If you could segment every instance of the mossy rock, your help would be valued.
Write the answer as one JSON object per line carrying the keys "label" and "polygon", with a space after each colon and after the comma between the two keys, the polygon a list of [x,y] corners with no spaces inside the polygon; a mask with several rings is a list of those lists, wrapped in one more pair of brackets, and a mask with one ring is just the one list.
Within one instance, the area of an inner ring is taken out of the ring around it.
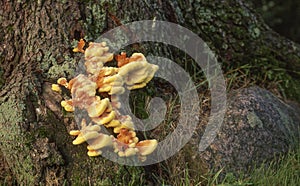
{"label": "mossy rock", "polygon": [[224,172],[233,172],[237,174],[241,172],[245,173],[254,167],[254,166],[272,159],[277,155],[288,152],[288,150],[300,142],[299,141],[300,123],[299,112],[295,106],[292,107],[279,99],[267,90],[254,86],[255,87],[246,88],[231,92],[228,96],[228,105],[227,110],[223,124],[214,142],[201,154],[201,158],[206,159],[211,169],[216,171],[223,168]]}

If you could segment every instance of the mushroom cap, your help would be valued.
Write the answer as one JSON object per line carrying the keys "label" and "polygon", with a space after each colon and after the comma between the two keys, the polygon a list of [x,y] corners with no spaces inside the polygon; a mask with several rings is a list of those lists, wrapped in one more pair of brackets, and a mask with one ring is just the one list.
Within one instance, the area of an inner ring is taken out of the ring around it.
{"label": "mushroom cap", "polygon": [[88,141],[89,146],[88,144],[87,149],[90,150],[97,150],[102,148],[106,146],[111,146],[112,144],[112,137],[108,135],[104,134],[101,134],[96,138]]}
{"label": "mushroom cap", "polygon": [[126,156],[126,157],[134,155],[138,152],[138,149],[134,147],[138,141],[138,139],[135,132],[127,129],[121,129],[120,133],[117,135],[117,139],[115,140],[114,141],[113,145],[116,153],[117,152],[119,153],[117,154],[121,157]]}
{"label": "mushroom cap", "polygon": [[108,51],[110,49],[106,46],[106,42],[97,43],[93,42],[90,42],[88,47],[85,52],[85,58],[88,58],[92,56],[99,56],[103,55],[103,53]]}
{"label": "mushroom cap", "polygon": [[115,132],[113,133],[121,133],[119,132],[123,129],[133,130],[134,129],[134,125],[132,121],[124,121],[126,122],[122,122],[120,126],[116,126],[113,131]]}
{"label": "mushroom cap", "polygon": [[109,47],[107,47],[105,42],[97,43],[95,43],[91,42],[90,44],[89,42],[89,46],[85,51],[85,58],[86,60],[90,60],[102,62],[104,63],[112,60],[113,58],[113,53],[108,53]]}
{"label": "mushroom cap", "polygon": [[68,133],[73,136],[77,136],[81,133],[80,130],[72,130]]}
{"label": "mushroom cap", "polygon": [[132,86],[127,86],[128,91],[129,90],[140,89],[146,86],[148,84],[144,83],[137,83],[139,84],[130,85]]}
{"label": "mushroom cap", "polygon": [[72,79],[69,83],[69,88],[71,88],[71,91],[73,102],[77,103],[73,105],[81,107],[85,107],[90,104],[92,104],[90,102],[95,100],[96,97],[95,96],[96,92],[97,84],[91,80],[87,77],[82,74],[79,74],[78,76]]}
{"label": "mushroom cap", "polygon": [[[132,57],[137,59],[137,61],[126,64],[124,66],[120,67],[118,74],[122,76],[124,80],[124,82],[128,85],[128,89],[132,89],[141,88],[145,86],[153,77],[155,72],[160,68],[156,65],[151,64],[146,61],[146,59],[143,54],[139,53],[133,53]],[[139,85],[137,86],[133,86],[137,84]]]}
{"label": "mushroom cap", "polygon": [[136,148],[128,148],[124,151],[124,155],[127,157],[135,155],[138,151]]}
{"label": "mushroom cap", "polygon": [[101,129],[102,128],[98,125],[91,125],[87,126],[84,130],[91,131],[95,131],[99,132]]}
{"label": "mushroom cap", "polygon": [[100,88],[99,86],[98,92],[101,92],[99,93],[104,92],[110,92],[112,87],[112,86],[108,84],[106,84],[102,85]]}
{"label": "mushroom cap", "polygon": [[132,62],[136,62],[143,61],[145,59],[143,54],[139,53],[134,53],[131,57],[127,58],[126,56],[126,52],[121,52],[121,54],[116,56],[116,59],[118,63],[117,66],[120,67],[121,67],[127,64]]}
{"label": "mushroom cap", "polygon": [[92,121],[100,125],[102,125],[108,123],[114,119],[115,117],[115,111],[112,110],[111,112],[107,113],[103,113],[100,117],[96,117],[92,118]]}
{"label": "mushroom cap", "polygon": [[64,107],[65,110],[69,112],[73,112],[74,110],[74,109],[73,105],[72,100],[63,100],[65,101],[61,101],[61,106]]}
{"label": "mushroom cap", "polygon": [[85,45],[85,41],[83,39],[79,39],[81,40],[77,43],[77,47],[73,49],[73,52],[79,52],[84,53],[84,49],[83,49]]}
{"label": "mushroom cap", "polygon": [[136,138],[136,133],[133,131],[126,129],[121,129],[119,134],[117,136],[117,140],[121,145],[125,144],[136,143],[138,140],[137,136]]}
{"label": "mushroom cap", "polygon": [[67,89],[68,87],[68,82],[66,78],[59,78],[57,81],[58,84],[66,87]]}
{"label": "mushroom cap", "polygon": [[156,148],[158,144],[157,140],[153,139],[154,140],[145,140],[141,141],[136,144],[136,148],[138,149],[140,154],[143,156],[145,156],[151,154]]}
{"label": "mushroom cap", "polygon": [[90,150],[87,152],[88,156],[95,157],[93,156],[98,156],[102,154],[102,151],[100,150]]}
{"label": "mushroom cap", "polygon": [[103,63],[101,62],[95,62],[91,60],[85,62],[86,71],[91,74],[97,74],[103,66]]}
{"label": "mushroom cap", "polygon": [[122,76],[118,75],[120,74],[116,74],[112,76],[108,76],[104,77],[103,82],[104,83],[109,83],[118,82],[122,83],[123,81]]}
{"label": "mushroom cap", "polygon": [[125,91],[124,87],[116,86],[112,86],[109,92],[107,93],[110,95],[123,94]]}
{"label": "mushroom cap", "polygon": [[134,125],[132,121],[132,118],[128,115],[124,115],[126,116],[121,116],[123,117],[119,118],[120,123],[121,121],[121,126],[117,127],[114,129],[114,133],[119,133],[121,129],[124,129],[122,128],[132,130],[134,129]]}
{"label": "mushroom cap", "polygon": [[118,156],[123,157],[125,156],[125,152],[121,151],[118,151]]}
{"label": "mushroom cap", "polygon": [[119,120],[115,120],[115,119],[109,122],[110,123],[105,124],[105,127],[110,128],[111,127],[115,128],[116,127],[121,126],[121,122]]}
{"label": "mushroom cap", "polygon": [[81,132],[73,142],[74,145],[77,145],[85,142],[86,141],[96,138],[100,135],[97,131],[83,131],[85,132]]}
{"label": "mushroom cap", "polygon": [[61,93],[61,89],[59,85],[57,84],[52,84],[51,89],[54,91]]}
{"label": "mushroom cap", "polygon": [[99,88],[98,91],[101,92],[108,92],[109,95],[116,94],[120,94],[124,93],[125,90],[124,87],[122,87],[124,83],[123,80],[122,76],[116,74],[112,76],[107,76],[97,80],[97,84]]}
{"label": "mushroom cap", "polygon": [[103,66],[105,67],[101,68],[101,72],[103,75],[104,76],[108,76],[115,75],[118,71],[119,69],[115,67],[111,67]]}
{"label": "mushroom cap", "polygon": [[104,113],[107,108],[108,108],[110,103],[108,98],[104,98],[106,99],[98,100],[97,100],[87,107],[87,111],[89,116],[92,117],[98,117]]}

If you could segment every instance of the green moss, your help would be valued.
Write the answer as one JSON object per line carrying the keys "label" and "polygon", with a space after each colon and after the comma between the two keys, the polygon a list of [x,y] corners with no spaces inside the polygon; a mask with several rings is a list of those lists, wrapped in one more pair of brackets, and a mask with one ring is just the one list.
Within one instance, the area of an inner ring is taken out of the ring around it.
{"label": "green moss", "polygon": [[[0,118],[1,127],[0,134],[2,143],[0,143],[1,149],[8,162],[13,169],[12,170],[17,177],[19,183],[23,183],[28,185],[32,185],[34,183],[33,166],[31,159],[29,155],[30,150],[28,149],[30,148],[27,144],[31,144],[30,138],[27,138],[21,130],[20,125],[23,122],[21,110],[26,106],[15,102],[11,99],[7,99],[4,103],[1,103],[0,108],[0,114],[2,115]],[[18,152],[26,155],[25,157],[21,157]]]}
{"label": "green moss", "polygon": [[35,131],[35,136],[42,138],[49,137],[49,132],[47,128],[45,127],[40,127],[39,129]]}
{"label": "green moss", "polygon": [[75,68],[73,63],[75,63],[75,61],[70,60],[72,61],[67,61],[61,65],[56,64],[49,68],[49,70],[47,76],[51,79],[55,79],[59,77],[73,77],[75,73]]}
{"label": "green moss", "polygon": [[76,66],[78,63],[75,59],[67,55],[63,56],[63,63],[58,63],[56,58],[54,57],[50,51],[48,51],[44,56],[42,60],[40,57],[41,63],[40,62],[40,67],[43,71],[47,71],[48,72],[44,74],[50,79],[56,79],[60,77],[65,77],[69,78],[74,76],[75,72]]}
{"label": "green moss", "polygon": [[[8,128],[4,128],[7,127],[14,127],[12,131],[12,132],[16,132],[14,133],[19,135],[20,131],[19,127],[16,127],[18,123],[22,121],[21,117],[20,116],[20,110],[18,104],[10,100],[12,100],[13,99],[8,99],[8,100],[0,105],[0,115],[1,113],[2,117],[0,117],[0,122],[2,123],[1,127],[2,127],[1,133],[5,133],[4,134],[9,131]],[[6,137],[8,137],[8,140],[13,140],[14,138],[14,136],[7,135]]]}
{"label": "green moss", "polygon": [[[69,180],[72,185],[87,185],[91,182],[95,184],[96,185],[104,185],[109,182],[109,185],[118,185],[113,183],[115,179],[116,181],[117,177],[116,171],[119,169],[119,165],[117,165],[112,162],[101,157],[102,156],[96,157],[88,157],[86,153],[87,152],[85,143],[82,145],[75,147],[81,149],[72,154],[72,167],[70,167],[69,174],[70,172]],[[82,167],[84,167],[84,170],[82,170]]]}
{"label": "green moss", "polygon": [[[86,16],[86,19],[84,23],[85,30],[87,30],[88,31],[86,37],[87,40],[91,40],[93,41],[98,37],[99,37],[105,27],[106,21],[106,11],[104,7],[107,7],[104,1],[99,2],[101,3],[96,3],[90,2],[88,3],[86,8],[90,10]],[[107,2],[106,2],[107,4],[109,3]]]}

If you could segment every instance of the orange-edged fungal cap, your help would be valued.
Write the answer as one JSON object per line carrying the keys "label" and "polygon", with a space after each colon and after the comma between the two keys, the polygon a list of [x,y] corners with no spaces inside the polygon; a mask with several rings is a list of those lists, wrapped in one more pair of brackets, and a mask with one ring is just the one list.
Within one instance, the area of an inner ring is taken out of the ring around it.
{"label": "orange-edged fungal cap", "polygon": [[151,154],[156,148],[158,144],[157,140],[153,139],[154,140],[145,140],[141,141],[136,144],[136,148],[139,150],[139,154],[142,154],[140,155],[145,156]]}
{"label": "orange-edged fungal cap", "polygon": [[79,39],[81,40],[77,43],[77,47],[73,49],[73,52],[79,52],[84,53],[84,49],[83,49],[85,45],[85,41],[83,39]]}
{"label": "orange-edged fungal cap", "polygon": [[67,89],[68,87],[68,83],[67,79],[63,77],[64,78],[59,78],[57,81],[58,84],[66,87]]}
{"label": "orange-edged fungal cap", "polygon": [[116,56],[115,58],[118,63],[117,64],[118,67],[121,67],[131,62],[136,62],[142,60],[143,60],[143,56],[139,55],[133,55],[129,58],[126,57],[126,52],[121,52],[121,54]]}

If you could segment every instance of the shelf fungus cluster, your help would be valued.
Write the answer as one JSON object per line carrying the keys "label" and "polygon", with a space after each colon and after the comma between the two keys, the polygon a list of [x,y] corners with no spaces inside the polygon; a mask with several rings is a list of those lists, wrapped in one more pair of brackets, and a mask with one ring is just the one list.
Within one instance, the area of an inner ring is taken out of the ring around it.
{"label": "shelf fungus cluster", "polygon": [[[101,149],[105,147],[113,148],[116,153],[121,157],[127,157],[137,155],[143,160],[156,149],[158,143],[156,139],[139,141],[134,130],[134,125],[129,115],[122,115],[119,110],[122,106],[119,100],[119,95],[123,94],[126,88],[130,90],[141,88],[145,86],[153,78],[154,74],[158,69],[158,65],[149,64],[143,54],[139,53],[135,53],[130,57],[126,57],[126,53],[123,52],[115,57],[117,63],[117,67],[113,67],[105,66],[106,63],[113,61],[114,54],[109,52],[109,48],[107,47],[105,42],[99,43],[89,43],[89,47],[84,51],[85,42],[81,39],[74,51],[84,53],[86,71],[88,75],[80,74],[69,81],[65,78],[59,78],[56,84],[51,85],[54,91],[61,92],[61,85],[69,90],[72,96],[72,99],[62,101],[61,105],[67,112],[72,112],[76,109],[85,110],[91,121],[87,124],[86,120],[82,119],[80,126],[80,130],[74,130],[70,131],[70,135],[77,136],[72,144],[77,145],[85,142],[89,143],[87,147],[89,156],[97,156],[102,153]],[[111,128],[112,134],[107,134],[101,133],[101,127]]]}

